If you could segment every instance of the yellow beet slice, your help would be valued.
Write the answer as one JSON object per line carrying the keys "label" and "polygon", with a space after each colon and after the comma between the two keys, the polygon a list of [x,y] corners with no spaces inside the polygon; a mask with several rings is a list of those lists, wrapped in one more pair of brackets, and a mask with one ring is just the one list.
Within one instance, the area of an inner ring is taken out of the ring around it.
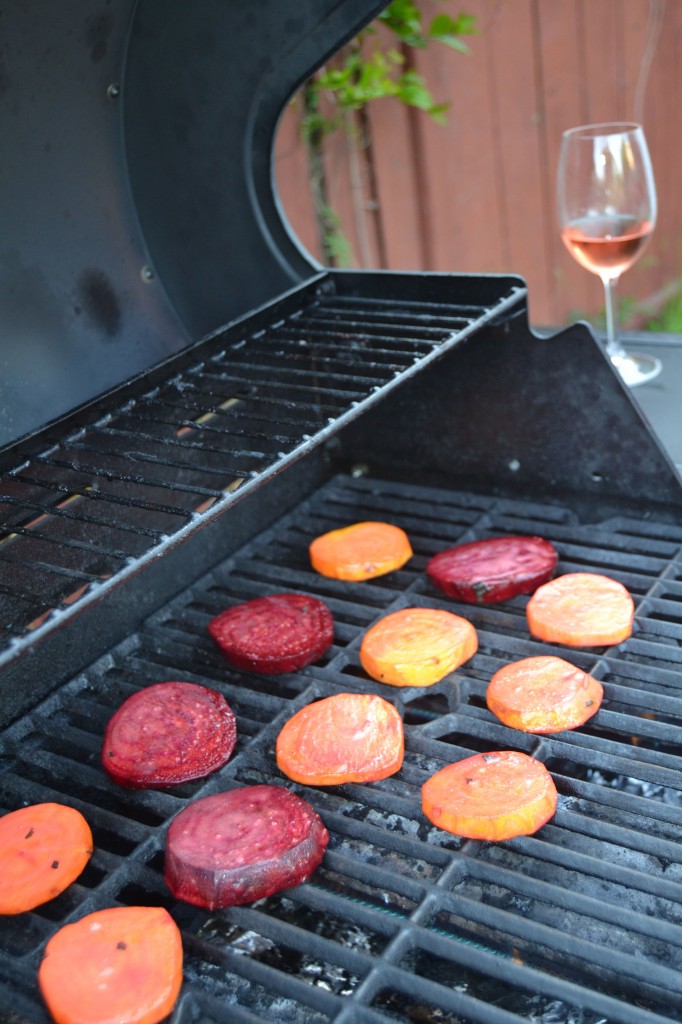
{"label": "yellow beet slice", "polygon": [[478,638],[474,627],[468,620],[447,611],[427,608],[408,608],[387,615],[367,631],[361,644],[360,661],[366,672],[377,681],[396,686],[432,686],[474,655],[478,648]]}

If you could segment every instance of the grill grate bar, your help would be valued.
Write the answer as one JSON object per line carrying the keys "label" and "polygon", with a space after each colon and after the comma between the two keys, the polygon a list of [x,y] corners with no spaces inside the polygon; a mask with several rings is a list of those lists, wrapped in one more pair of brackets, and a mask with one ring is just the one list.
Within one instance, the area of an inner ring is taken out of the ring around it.
{"label": "grill grate bar", "polygon": [[[103,527],[145,536],[154,540],[159,540],[163,535],[162,531],[125,522],[120,520],[96,519],[87,514],[73,510],[51,506],[45,506],[33,501],[18,499],[8,495],[0,495],[0,506],[6,504],[29,511],[73,521],[89,524],[96,530]],[[13,532],[13,527],[9,527],[9,533]]]}
{"label": "grill grate bar", "polygon": [[[518,977],[517,962],[482,949],[474,944],[462,948],[462,943],[435,929],[419,930],[419,947],[432,956],[443,955],[466,966],[470,965],[489,976],[498,978],[508,989],[522,984],[531,997],[538,993],[545,993],[563,1002],[564,1007],[588,1007],[595,1013],[602,1014],[610,1020],[631,1024],[662,1024],[668,1019],[637,1006],[625,1006],[605,993],[590,991],[589,1000],[585,998],[585,990],[579,985],[558,977],[548,977],[531,966],[524,965],[523,978]],[[531,1018],[515,1016],[514,1020],[539,1020],[534,1014]],[[562,1008],[554,1006],[553,1011],[557,1021],[556,1013]],[[404,979],[400,978],[397,983],[404,983]]]}
{"label": "grill grate bar", "polygon": [[[77,497],[86,497],[91,501],[97,501],[122,505],[149,511],[188,518],[191,513],[180,507],[151,502],[102,491],[90,486],[84,494],[79,493]],[[23,473],[16,473],[14,478],[25,483],[69,496],[73,496],[73,488],[44,478],[36,477]]]}
{"label": "grill grate bar", "polygon": [[[49,544],[54,544],[63,548],[71,548],[91,554],[98,554],[110,559],[124,561],[130,557],[129,553],[121,549],[117,549],[62,536],[56,538],[44,531],[40,535],[40,541]],[[35,539],[36,535],[35,530],[20,526],[13,526],[10,533],[0,540],[0,545],[6,541],[11,540],[14,535]]]}
{"label": "grill grate bar", "polygon": [[[177,459],[171,458],[169,453],[164,453],[164,457],[142,451],[124,453],[118,452],[114,449],[93,445],[74,446],[80,450],[92,452],[101,456],[103,462],[113,459],[126,457],[136,465],[144,464],[150,472],[157,468],[185,471],[192,471],[192,466]],[[248,475],[250,471],[237,470],[233,467],[227,467],[223,460],[218,467],[204,464],[194,472],[207,476],[216,475],[222,480]],[[159,483],[155,477],[140,475],[136,482],[149,486],[155,486]],[[185,485],[175,488],[172,481],[170,487],[179,491],[196,493],[201,484]],[[240,457],[263,458],[257,452],[230,452]],[[217,494],[224,493],[223,489],[207,489]],[[213,449],[214,454],[220,454],[220,449]],[[208,451],[207,447],[198,451]]]}
{"label": "grill grate bar", "polygon": [[438,339],[415,337],[415,332],[409,332],[399,338],[392,333],[366,332],[365,328],[353,332],[351,338],[339,336],[338,322],[332,319],[311,321],[303,332],[298,325],[280,327],[277,332],[277,340],[281,350],[286,350],[299,359],[309,358],[314,361],[330,359],[340,362],[350,343],[359,355],[367,353],[378,358],[393,358],[401,356],[405,359],[414,358],[415,354],[426,354],[446,337],[448,332],[439,331]]}
{"label": "grill grate bar", "polygon": [[[284,388],[287,394],[298,389],[308,390],[312,384],[317,393],[326,397],[333,395],[344,399],[350,396],[358,399],[364,396],[367,389],[376,385],[384,380],[387,374],[391,377],[402,371],[403,366],[395,361],[385,362],[376,367],[376,373],[366,374],[367,367],[363,367],[364,373],[356,373],[350,382],[347,372],[333,370],[323,364],[309,368],[294,367],[284,354],[280,364],[276,354],[271,356],[264,385],[266,392],[275,392],[280,388]],[[235,367],[239,367],[246,375],[245,380],[257,379],[257,375],[264,372],[263,362],[258,360],[234,359],[230,360],[229,374],[225,372],[220,375],[221,380],[237,380]]]}
{"label": "grill grate bar", "polygon": [[[109,482],[115,482],[160,487],[179,492],[183,492],[211,497],[217,497],[221,495],[222,491],[196,485],[187,485],[178,480],[171,481],[161,478],[152,480],[140,474],[124,473],[116,473],[109,467],[103,468],[99,465],[93,465],[76,461],[43,457],[33,460],[38,464],[80,473],[90,477],[102,477]],[[39,486],[43,486],[43,482],[38,482]],[[169,509],[163,508],[163,512]]]}

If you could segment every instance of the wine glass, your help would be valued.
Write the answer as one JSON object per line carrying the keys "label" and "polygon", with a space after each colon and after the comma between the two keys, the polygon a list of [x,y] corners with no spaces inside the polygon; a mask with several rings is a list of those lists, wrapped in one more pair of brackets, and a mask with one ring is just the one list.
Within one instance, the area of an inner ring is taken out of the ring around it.
{"label": "wine glass", "polygon": [[563,133],[557,175],[557,208],[562,240],[577,263],[601,278],[605,289],[607,335],[606,352],[626,384],[632,387],[653,379],[661,370],[661,361],[654,356],[629,354],[618,339],[617,310],[617,283],[621,274],[632,266],[646,247],[656,224],[657,204],[655,184],[648,148],[642,127],[635,123],[604,123],[573,128]]}

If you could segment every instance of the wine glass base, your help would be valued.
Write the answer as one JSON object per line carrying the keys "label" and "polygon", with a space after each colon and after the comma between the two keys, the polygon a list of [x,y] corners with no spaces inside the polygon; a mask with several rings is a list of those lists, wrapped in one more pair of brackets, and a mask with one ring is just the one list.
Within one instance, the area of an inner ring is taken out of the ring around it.
{"label": "wine glass base", "polygon": [[651,355],[625,353],[611,356],[611,362],[618,371],[625,384],[629,387],[635,387],[650,381],[657,377],[662,369],[662,361],[656,357]]}

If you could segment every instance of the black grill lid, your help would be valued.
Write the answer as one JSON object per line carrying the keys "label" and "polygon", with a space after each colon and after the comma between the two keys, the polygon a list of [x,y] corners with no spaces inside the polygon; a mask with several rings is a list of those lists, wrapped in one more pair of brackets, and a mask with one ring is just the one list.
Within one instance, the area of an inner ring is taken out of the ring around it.
{"label": "black grill lid", "polygon": [[382,7],[374,0],[298,0],[294,5],[271,0],[243,4],[209,0],[170,4],[164,0],[70,0],[67,18],[61,5],[47,0],[0,0],[3,48],[0,75],[0,131],[7,142],[0,165],[0,328],[3,340],[3,365],[0,377],[0,445],[10,442],[314,275],[318,269],[289,233],[275,195],[271,162],[275,128],[282,109],[300,81]]}

